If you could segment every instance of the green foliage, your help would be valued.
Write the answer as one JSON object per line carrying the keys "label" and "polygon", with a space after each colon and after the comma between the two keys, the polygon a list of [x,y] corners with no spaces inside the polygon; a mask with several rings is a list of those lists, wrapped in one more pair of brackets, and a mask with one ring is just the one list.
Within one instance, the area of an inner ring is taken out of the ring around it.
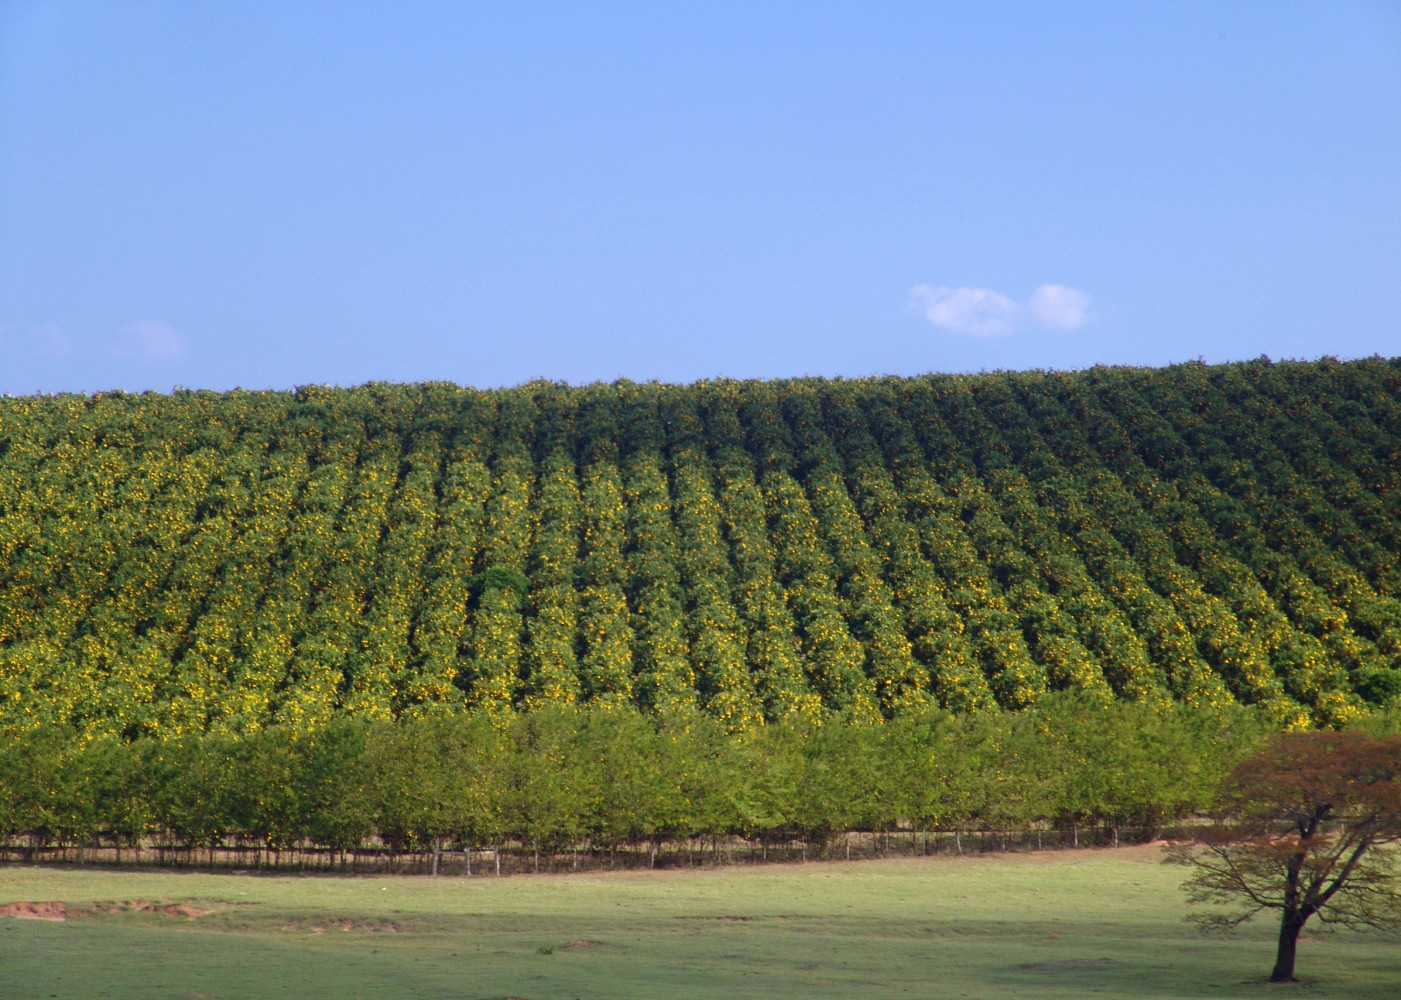
{"label": "green foliage", "polygon": [[723,722],[691,706],[648,714],[606,698],[586,706],[548,705],[521,713],[489,704],[474,712],[384,721],[340,717],[313,731],[278,725],[240,736],[216,733],[124,742],[111,738],[90,740],[50,727],[0,741],[0,840],[33,848],[158,842],[194,850],[241,844],[275,851],[306,845],[344,853],[376,840],[394,851],[514,845],[538,856],[584,845],[605,851],[678,839],[747,836],[767,843],[797,840],[818,852],[847,831],[1013,829],[1057,825],[1148,831],[1206,807],[1219,779],[1260,740],[1264,730],[1246,710],[1205,711],[1096,699],[1079,692],[1045,696],[1031,712],[952,714],[931,705],[881,725],[859,713],[823,720],[801,713],[735,737]]}
{"label": "green foliage", "polygon": [[115,739],[319,730],[341,715],[372,719],[603,702],[661,713],[702,708],[734,735],[800,716],[887,720],[929,709],[1024,711],[1064,689],[1151,705],[1257,706],[1277,728],[1340,728],[1401,696],[1401,361],[1371,360],[841,380],[568,386],[542,383],[482,392],[438,383],[268,392],[67,395],[0,399],[0,734],[53,726]]}
{"label": "green foliage", "polygon": [[475,597],[479,600],[489,593],[495,591],[503,591],[514,594],[518,598],[524,597],[529,588],[529,581],[525,574],[510,566],[492,565],[481,573],[469,578],[469,588]]}
{"label": "green foliage", "polygon": [[1374,705],[1386,707],[1401,703],[1401,669],[1380,667],[1371,669],[1361,676],[1356,686],[1358,694],[1366,701]]}

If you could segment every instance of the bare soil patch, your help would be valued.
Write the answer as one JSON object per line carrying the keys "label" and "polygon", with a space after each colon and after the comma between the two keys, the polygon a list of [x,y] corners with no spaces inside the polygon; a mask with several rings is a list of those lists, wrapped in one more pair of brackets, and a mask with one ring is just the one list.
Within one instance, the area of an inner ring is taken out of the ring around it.
{"label": "bare soil patch", "polygon": [[1013,864],[1020,860],[1033,859],[1041,861],[1071,861],[1110,854],[1116,857],[1131,859],[1147,858],[1151,859],[1159,857],[1170,841],[1161,839],[1138,843],[1123,842],[1117,847],[1099,846],[1023,851],[1011,851],[1002,853],[990,852],[981,856],[996,861],[1000,859]]}
{"label": "bare soil patch", "polygon": [[23,901],[0,906],[0,917],[62,921],[75,918],[127,913],[142,913],[160,916],[194,919],[216,913],[216,909],[197,904],[193,901],[177,902],[166,900],[124,900],[120,901],[100,901],[87,906],[72,906],[60,901]]}
{"label": "bare soil patch", "polygon": [[0,917],[13,917],[19,919],[32,919],[56,921],[67,920],[68,912],[66,903],[53,901],[37,902],[26,902],[13,903],[0,906]]}

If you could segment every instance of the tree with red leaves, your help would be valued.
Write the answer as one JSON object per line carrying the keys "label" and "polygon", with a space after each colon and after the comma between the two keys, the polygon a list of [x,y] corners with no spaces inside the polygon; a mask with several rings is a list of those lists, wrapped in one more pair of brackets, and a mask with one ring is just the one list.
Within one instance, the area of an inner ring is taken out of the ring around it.
{"label": "tree with red leaves", "polygon": [[1219,823],[1204,832],[1199,843],[1170,847],[1166,860],[1193,869],[1183,886],[1191,903],[1226,904],[1228,910],[1194,917],[1208,929],[1230,929],[1265,910],[1279,910],[1281,919],[1276,960],[1270,982],[1293,982],[1297,944],[1303,926],[1313,917],[1355,930],[1401,926],[1401,884],[1396,871],[1397,851],[1382,848],[1401,839],[1401,736],[1374,738],[1358,732],[1281,733],[1259,752],[1241,763],[1228,777],[1221,788]]}

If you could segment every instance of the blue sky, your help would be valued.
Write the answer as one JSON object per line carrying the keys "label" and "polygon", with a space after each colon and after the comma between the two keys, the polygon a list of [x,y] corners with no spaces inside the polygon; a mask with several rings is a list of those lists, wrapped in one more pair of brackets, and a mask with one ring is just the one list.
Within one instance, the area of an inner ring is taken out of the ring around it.
{"label": "blue sky", "polygon": [[0,391],[18,393],[444,380],[488,388],[540,377],[567,382],[899,374],[1281,357],[1401,355],[1401,4],[1393,0],[1131,3],[531,3],[91,2],[0,0]]}

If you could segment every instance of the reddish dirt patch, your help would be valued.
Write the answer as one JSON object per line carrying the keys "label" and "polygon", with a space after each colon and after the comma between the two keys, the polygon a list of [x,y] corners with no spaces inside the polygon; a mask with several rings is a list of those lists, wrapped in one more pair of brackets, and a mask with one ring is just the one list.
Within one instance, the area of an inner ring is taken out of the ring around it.
{"label": "reddish dirt patch", "polygon": [[195,905],[193,901],[177,902],[166,900],[120,900],[94,903],[91,907],[69,910],[73,916],[130,913],[139,913],[192,919],[213,914],[215,909]]}
{"label": "reddish dirt patch", "polygon": [[1157,839],[1147,842],[1134,844],[1124,843],[1117,847],[1099,846],[1088,846],[1077,848],[1062,848],[1025,851],[990,852],[979,857],[991,862],[1015,863],[1020,860],[1031,859],[1048,862],[1059,861],[1072,861],[1089,856],[1110,856],[1130,858],[1157,858],[1172,841]]}
{"label": "reddish dirt patch", "polygon": [[192,919],[213,914],[217,910],[197,906],[190,902],[181,903],[165,901],[132,900],[128,901],[116,901],[94,904],[89,913],[112,913],[137,912],[168,916],[176,916]]}
{"label": "reddish dirt patch", "polygon": [[9,916],[21,919],[37,919],[61,921],[73,918],[125,913],[144,913],[153,915],[193,919],[215,913],[214,909],[198,906],[191,902],[182,902],[139,900],[97,902],[86,907],[70,906],[60,901],[36,902],[19,902],[0,906],[0,916]]}
{"label": "reddish dirt patch", "polygon": [[68,909],[65,903],[56,901],[44,902],[18,902],[0,906],[0,916],[6,916],[21,919],[32,919],[56,921],[62,921],[68,919]]}

